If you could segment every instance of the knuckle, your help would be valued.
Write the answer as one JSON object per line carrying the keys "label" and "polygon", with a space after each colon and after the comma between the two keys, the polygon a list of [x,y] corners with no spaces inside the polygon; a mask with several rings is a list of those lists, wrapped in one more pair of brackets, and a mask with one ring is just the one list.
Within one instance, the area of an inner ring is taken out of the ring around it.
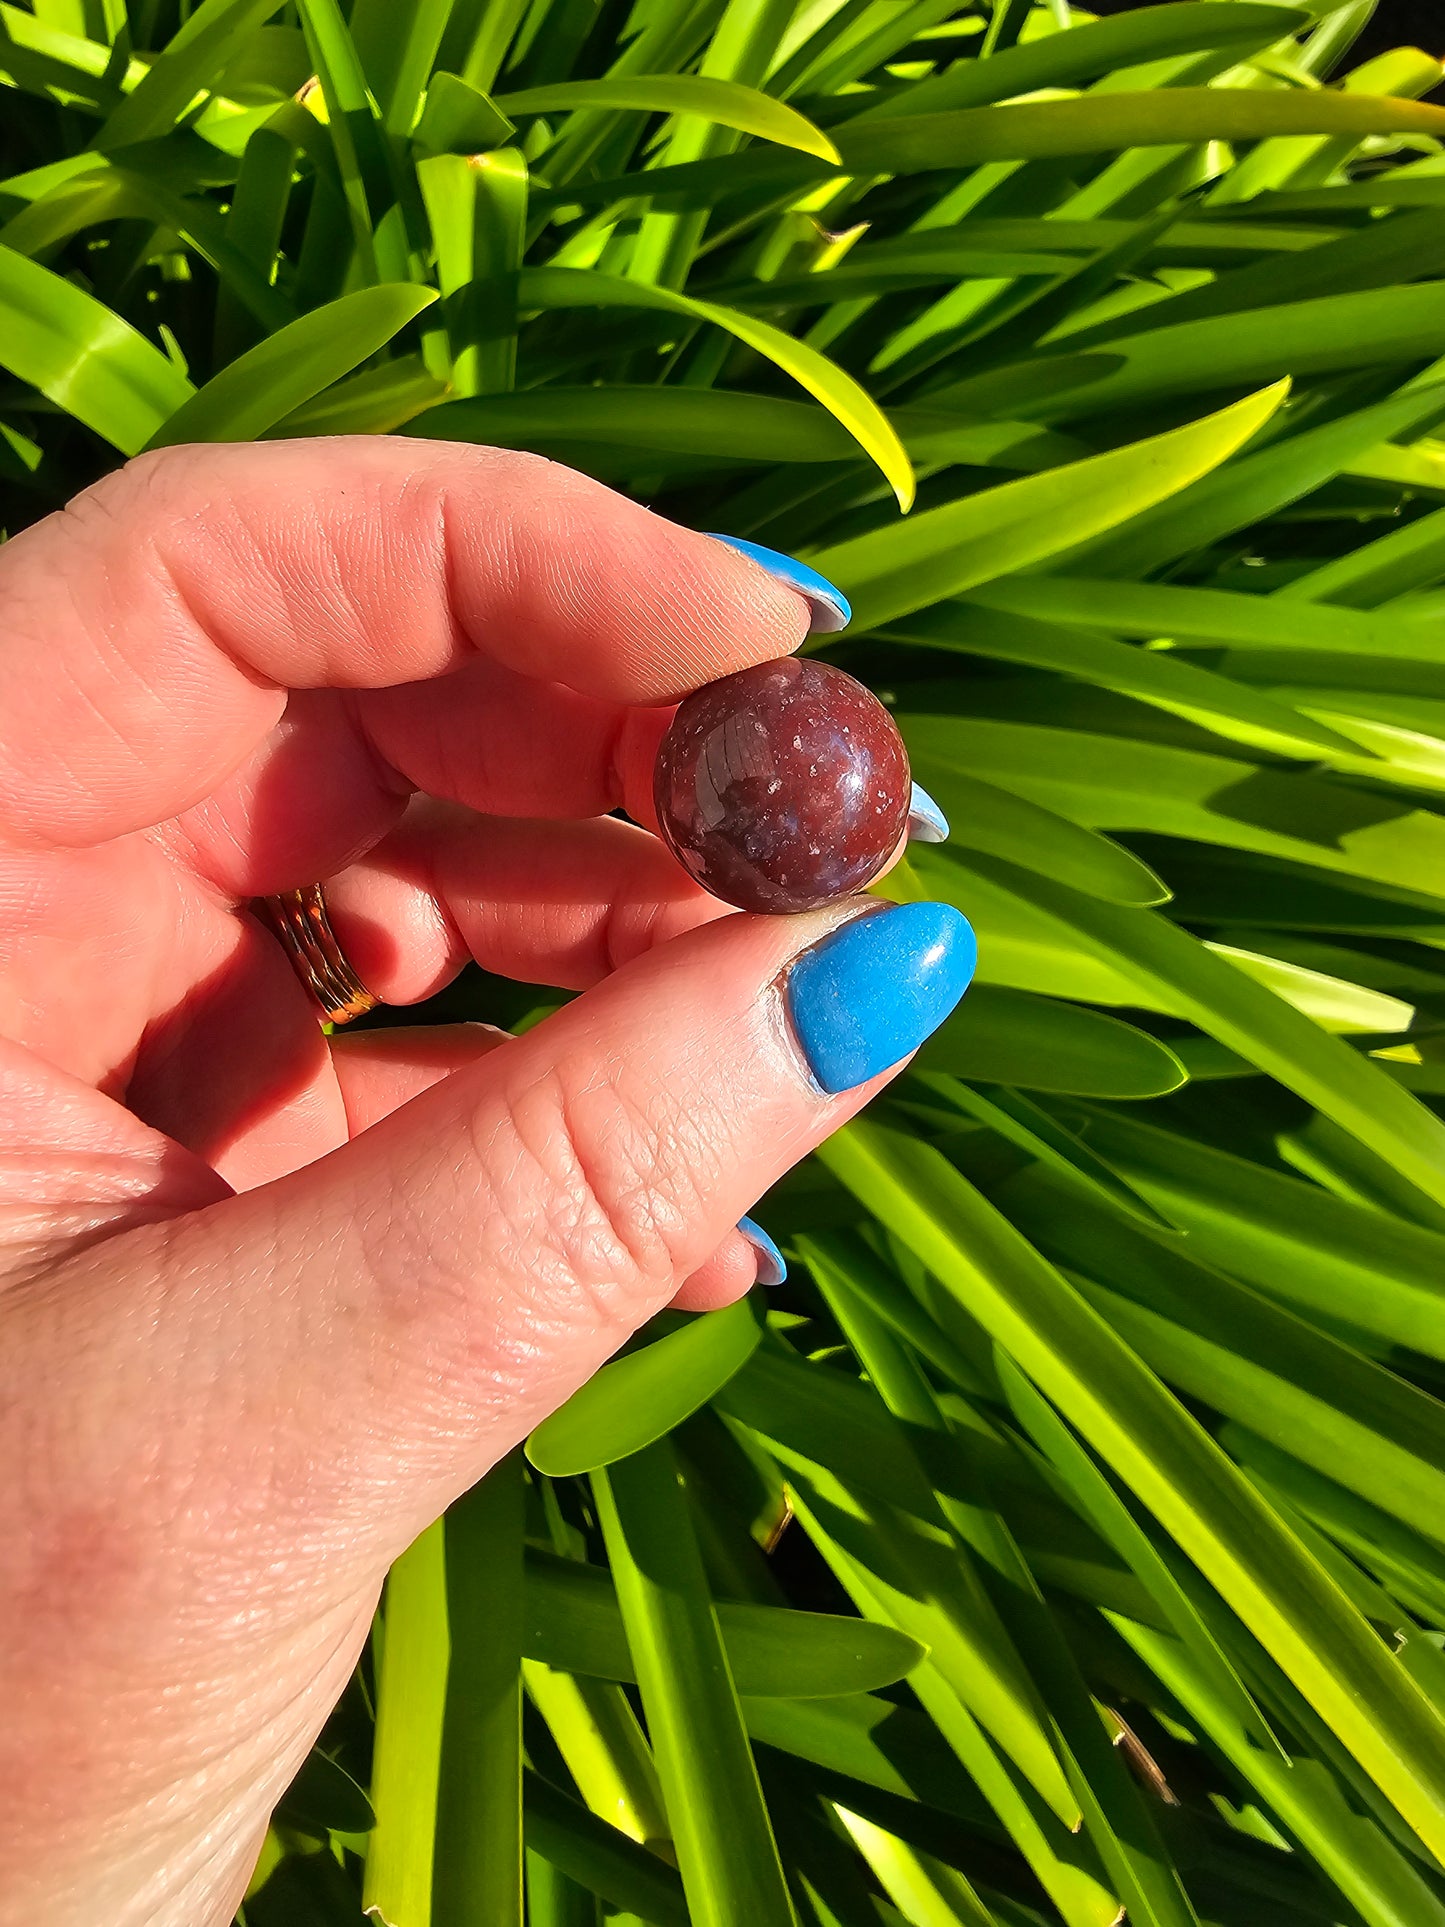
{"label": "knuckle", "polygon": [[133,526],[138,515],[152,514],[194,473],[198,451],[192,447],[183,445],[146,452],[134,457],[74,497],[63,512],[72,520],[90,528],[97,524]]}
{"label": "knuckle", "polygon": [[593,1055],[561,1058],[513,1103],[512,1118],[518,1144],[539,1178],[538,1212],[531,1229],[540,1247],[533,1256],[544,1261],[540,1285],[589,1296],[603,1315],[616,1313],[618,1301],[641,1288],[671,1286],[679,1277],[703,1200],[711,1159],[703,1133],[666,1091],[633,1087],[623,1066],[599,1064]]}

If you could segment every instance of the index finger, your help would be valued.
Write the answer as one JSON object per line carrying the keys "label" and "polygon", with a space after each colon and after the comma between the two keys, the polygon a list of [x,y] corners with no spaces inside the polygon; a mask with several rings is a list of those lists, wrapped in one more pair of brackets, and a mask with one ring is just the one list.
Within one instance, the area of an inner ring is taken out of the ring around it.
{"label": "index finger", "polygon": [[794,650],[808,629],[808,602],[730,546],[672,524],[574,471],[524,453],[416,440],[361,437],[171,449],[138,459],[7,545],[0,561],[6,647],[0,654],[0,832],[28,841],[81,845],[160,822],[204,797],[278,721],[288,688],[374,689],[443,675],[479,651],[524,674],[623,704],[662,704],[729,671]]}

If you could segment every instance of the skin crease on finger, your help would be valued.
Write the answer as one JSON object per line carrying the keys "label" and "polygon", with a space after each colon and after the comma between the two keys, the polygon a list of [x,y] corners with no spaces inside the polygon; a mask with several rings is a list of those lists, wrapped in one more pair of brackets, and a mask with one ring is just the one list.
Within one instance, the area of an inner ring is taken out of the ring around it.
{"label": "skin crease on finger", "polygon": [[[349,1133],[354,1136],[450,1074],[480,1060],[508,1041],[508,1034],[488,1025],[475,1023],[422,1029],[397,1028],[359,1034],[342,1032],[331,1038],[331,1052],[346,1110]],[[695,1311],[719,1308],[744,1295],[754,1284],[758,1260],[753,1246],[740,1234],[734,1231],[683,1285],[671,1302],[676,1308]]]}
{"label": "skin crease on finger", "polygon": [[[830,1098],[808,1076],[778,990],[792,957],[858,908],[781,921],[723,914],[684,882],[664,884],[643,829],[591,820],[639,793],[672,699],[716,675],[796,648],[807,610],[752,562],[545,463],[450,445],[349,442],[183,450],[145,459],[6,546],[0,566],[0,1026],[0,1618],[0,1922],[5,1927],[225,1927],[274,1801],[310,1744],[360,1648],[386,1565],[420,1530],[669,1299],[715,1304],[746,1287],[755,1263],[733,1225],[789,1166],[864,1104],[890,1072]],[[237,898],[318,878],[332,881],[345,941],[364,951],[366,926],[419,933],[424,970],[385,989],[419,996],[476,950],[525,980],[575,983],[585,994],[523,1038],[328,1043],[281,950]]]}

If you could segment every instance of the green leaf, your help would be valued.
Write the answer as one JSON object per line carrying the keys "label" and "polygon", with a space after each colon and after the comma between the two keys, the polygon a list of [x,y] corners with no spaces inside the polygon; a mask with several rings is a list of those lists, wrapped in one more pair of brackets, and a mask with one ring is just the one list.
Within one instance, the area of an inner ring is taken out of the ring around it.
{"label": "green leaf", "polygon": [[1177,1640],[1134,1622],[1110,1616],[1117,1631],[1141,1657],[1235,1768],[1373,1927],[1440,1927],[1445,1911],[1427,1879],[1354,1802],[1320,1761],[1302,1752],[1285,1762],[1271,1749],[1260,1746],[1229,1702],[1219,1695],[1195,1656]]}
{"label": "green leaf", "polygon": [[953,1016],[924,1044],[915,1062],[920,1069],[1047,1092],[1128,1099],[1163,1095],[1185,1081],[1185,1071],[1174,1053],[1147,1033],[1100,1012],[992,984],[976,984]]}
{"label": "green leaf", "polygon": [[1226,1709],[1254,1745],[1283,1753],[1278,1738],[1192,1600],[1146,1532],[1069,1427],[1005,1353],[998,1352],[1000,1380],[1012,1411],[1102,1538],[1109,1543],[1141,1581],[1190,1656],[1214,1699]]}
{"label": "green leaf", "polygon": [[1445,1515],[1441,1409],[1427,1395],[1241,1287],[1213,1280],[1208,1311],[1186,1304],[1167,1285],[1199,1282],[1161,1264],[1150,1284],[1151,1304],[1142,1304],[1091,1280],[1085,1293],[1115,1328],[1166,1381],[1238,1422],[1252,1425],[1314,1468],[1338,1473],[1343,1484],[1439,1541],[1445,1541]]}
{"label": "green leaf", "polygon": [[1392,598],[1438,582],[1445,573],[1445,512],[1438,510],[1331,560],[1283,585],[1275,594],[1280,600],[1371,609]]}
{"label": "green leaf", "polygon": [[448,1512],[444,1523],[449,1656],[437,1799],[432,1886],[433,1919],[450,1927],[521,1927],[523,1916],[522,1859],[522,1706],[524,1482],[520,1455],[513,1452]]}
{"label": "green leaf", "polygon": [[97,137],[97,147],[110,152],[170,133],[200,92],[213,83],[246,35],[279,10],[283,0],[200,0],[133,92],[112,111]]}
{"label": "green leaf", "polygon": [[313,399],[368,358],[437,299],[433,291],[408,284],[386,284],[360,289],[298,319],[246,352],[193,395],[150,438],[148,447],[200,441],[222,442],[252,440]]}
{"label": "green leaf", "polygon": [[1202,288],[1187,289],[1135,315],[1115,318],[1089,327],[1064,326],[1050,340],[1067,339],[1072,348],[1108,341],[1110,345],[1139,330],[1150,331],[1159,318],[1173,327],[1209,316],[1227,316],[1402,282],[1417,281],[1445,266],[1445,248],[1435,211],[1424,211],[1374,223],[1371,227],[1304,250],[1286,252],[1221,275]]}
{"label": "green leaf", "polygon": [[1110,1207],[1149,1224],[1168,1223],[1124,1179],[1076,1135],[1063,1128],[1050,1114],[1017,1092],[1004,1089],[975,1090],[952,1077],[924,1071],[916,1074],[919,1086],[1018,1147],[1067,1182],[1080,1187]]}
{"label": "green leaf", "polygon": [[1168,1381],[1283,1445],[1294,1457],[1324,1470],[1377,1506],[1438,1538],[1440,1465],[1445,1409],[1409,1382],[1205,1265],[1177,1235],[1136,1235],[1134,1228],[1086,1199],[1065,1200],[1053,1176],[1035,1171],[1010,1182],[1006,1196],[1021,1225],[1074,1277],[1082,1277],[1084,1294],[1107,1310],[1111,1323]]}
{"label": "green leaf", "polygon": [[441,72],[434,74],[427,89],[425,104],[412,137],[415,146],[425,153],[471,155],[480,153],[505,145],[515,133],[514,125],[485,92],[457,74]]}
{"label": "green leaf", "polygon": [[1318,1187],[1206,1144],[1130,1119],[1099,1114],[1090,1119],[1089,1140],[1169,1217],[1187,1231],[1195,1254],[1270,1294],[1431,1357],[1445,1358],[1445,1237],[1394,1217],[1323,1193]]}
{"label": "green leaf", "polygon": [[1029,887],[1034,903],[1062,921],[1148,995],[1168,995],[1174,1009],[1292,1089],[1375,1152],[1428,1198],[1445,1200],[1445,1124],[1391,1080],[1379,1067],[1322,1029],[1229,962],[1162,917],[1149,912],[1121,911],[1038,878]]}
{"label": "green leaf", "polygon": [[[1317,760],[1321,752],[1358,757],[1359,746],[1279,699],[1166,653],[1127,648],[1087,625],[1096,589],[1107,619],[1109,590],[1148,595],[1219,598],[1221,592],[1070,580],[1081,591],[1076,602],[1054,588],[1060,578],[1024,576],[982,585],[970,591],[965,602],[940,604],[888,626],[886,638],[1059,672],[1144,701],[1229,737]],[[1221,599],[1246,605],[1266,600],[1240,596]]]}
{"label": "green leaf", "polygon": [[[995,1790],[1046,1859],[1045,1836],[1077,1825],[1080,1804],[1064,1770],[1042,1702],[1007,1627],[954,1533],[904,1431],[870,1392],[855,1384],[817,1385],[818,1374],[788,1367],[783,1358],[760,1352],[719,1399],[720,1411],[752,1429],[806,1486],[812,1529],[864,1616],[900,1628],[929,1649],[929,1659],[909,1677],[915,1690],[934,1689],[957,1711],[953,1743],[963,1743],[965,1764],[1001,1774]],[[990,1767],[996,1745],[1032,1791],[1005,1792],[1010,1768]]]}
{"label": "green leaf", "polygon": [[42,98],[53,98],[92,112],[107,112],[115,106],[124,88],[137,86],[147,70],[137,61],[117,63],[111,50],[96,40],[49,25],[35,13],[7,4],[0,18],[0,72],[10,85]]}
{"label": "green leaf", "polygon": [[754,318],[659,287],[593,271],[586,273],[566,268],[524,269],[519,297],[522,308],[617,306],[657,309],[716,324],[777,365],[834,414],[879,467],[905,509],[911,504],[915,487],[912,468],[897,434],[877,405],[851,377],[811,347]]}
{"label": "green leaf", "polygon": [[[749,463],[840,463],[861,460],[860,446],[840,421],[820,407],[742,390],[627,386],[577,387],[562,385],[444,402],[413,424],[410,433],[507,447],[564,449],[595,458],[602,450],[624,457],[676,453]],[[894,428],[914,458],[1033,468],[1078,452],[1078,444],[1034,426],[922,408],[894,411]]]}
{"label": "green leaf", "polygon": [[518,148],[502,148],[470,157],[442,153],[419,160],[416,171],[432,234],[438,282],[443,296],[447,352],[436,372],[445,372],[451,389],[464,396],[488,388],[509,389],[514,378],[516,351],[516,275],[524,248],[529,184],[527,162]]}
{"label": "green leaf", "polygon": [[[1072,1817],[1067,1827],[1024,1785],[1015,1778],[962,1697],[956,1671],[950,1678],[929,1660],[916,1671],[910,1683],[999,1818],[1068,1927],[1106,1927],[1118,1918],[1120,1903],[1091,1854],[1081,1852],[1075,1838],[1083,1813],[1070,1796]],[[842,1585],[869,1616],[885,1618],[900,1610],[919,1610],[913,1591],[880,1579],[874,1563],[878,1550],[849,1525],[850,1509],[805,1487],[794,1494],[798,1516]],[[921,1612],[932,1617],[928,1603]]]}
{"label": "green leaf", "polygon": [[1042,1391],[1121,1475],[1277,1658],[1280,1665],[1433,1852],[1445,1843],[1445,1726],[1350,1605],[1255,1496],[1207,1434],[1170,1397],[1112,1330],[938,1153],[876,1125],[853,1123],[823,1146],[822,1158],[966,1305]]}
{"label": "green leaf", "polygon": [[355,1834],[368,1833],[375,1824],[375,1813],[365,1793],[339,1763],[314,1746],[279,1802],[277,1811],[285,1821],[324,1833],[331,1830]]}
{"label": "green leaf", "polygon": [[363,1896],[363,1908],[396,1927],[428,1923],[431,1917],[433,1858],[449,1657],[444,1522],[438,1520],[393,1565],[385,1596],[371,1790],[376,1822],[368,1843]]}
{"label": "green leaf", "polygon": [[1302,11],[1291,7],[1253,4],[1248,0],[1178,0],[1173,4],[1154,5],[1119,17],[1085,21],[1069,32],[1049,34],[993,54],[988,60],[957,61],[947,73],[922,80],[893,99],[865,108],[859,122],[902,113],[934,112],[973,107],[1049,88],[1076,86],[1145,62],[1242,42],[1263,45],[1293,31],[1304,21]]}
{"label": "green leaf", "polygon": [[[900,1631],[841,1616],[723,1600],[714,1608],[737,1691],[759,1697],[811,1698],[870,1691],[904,1678],[924,1655],[923,1646]],[[525,1652],[557,1670],[629,1682],[637,1679],[613,1584],[601,1568],[532,1551],[527,1567]]]}
{"label": "green leaf", "polygon": [[[1262,853],[1421,895],[1436,881],[1445,852],[1445,816],[1416,805],[1415,797],[1367,790],[1327,774],[1257,763],[1246,751],[1234,755],[1150,740],[1131,731],[1132,714],[1096,710],[1097,730],[1087,728],[1078,703],[1071,704],[1076,727],[1061,727],[1063,716],[1048,717],[1047,696],[1031,686],[1017,691],[1017,705],[1041,718],[1039,723],[956,717],[928,722],[928,740],[946,741],[951,764],[966,763],[981,776],[1083,826],[1119,833],[1147,832]],[[959,838],[944,855],[914,853],[914,863],[974,862]],[[1043,879],[1054,880],[1043,864],[1029,866]],[[1087,893],[1106,902],[1102,890]]]}
{"label": "green leaf", "polygon": [[655,1927],[692,1927],[678,1874],[662,1860],[602,1820],[530,1769],[525,1776],[525,1836],[529,1852],[540,1854],[582,1886]]}
{"label": "green leaf", "polygon": [[1315,1524],[1388,1585],[1394,1597],[1421,1618],[1437,1624],[1445,1594],[1445,1554],[1411,1528],[1244,1427],[1228,1423],[1220,1429],[1221,1442],[1277,1503],[1282,1499]]}
{"label": "green leaf", "polygon": [[[1134,1783],[1102,1732],[1096,1708],[1074,1657],[1060,1635],[1036,1581],[1001,1514],[993,1508],[987,1482],[977,1477],[971,1490],[939,1492],[940,1508],[960,1538],[970,1543],[996,1577],[1035,1683],[1047,1694],[1060,1749],[1085,1828],[1124,1906],[1156,1927],[1198,1927],[1197,1918],[1164,1851]],[[827,1247],[806,1240],[801,1246],[822,1292],[860,1362],[893,1414],[918,1428],[926,1456],[936,1446],[955,1443],[944,1408],[885,1320],[854,1292],[846,1266],[836,1264],[840,1240]],[[1082,1173],[1076,1147],[1070,1175]],[[1120,1189],[1114,1182],[1108,1201],[1114,1205]]]}
{"label": "green leaf", "polygon": [[263,328],[280,328],[294,317],[290,302],[270,283],[269,274],[258,271],[234,243],[231,218],[221,221],[213,204],[196,194],[173,191],[176,185],[155,179],[151,168],[129,168],[118,158],[100,160],[95,166],[64,181],[33,200],[0,230],[0,243],[33,257],[53,251],[72,235],[109,221],[129,219],[171,228],[219,275],[225,288]]}
{"label": "green leaf", "polygon": [[[1081,574],[1111,576],[1147,573],[1270,515],[1344,471],[1353,460],[1394,437],[1422,430],[1445,413],[1445,388],[1426,387],[1404,391],[1365,409],[1329,421],[1249,454],[1220,474],[1208,475],[1179,493],[1178,500],[1143,514],[1135,525],[1086,545],[1077,561]],[[1354,351],[1342,344],[1347,357]]]}
{"label": "green leaf", "polygon": [[902,1912],[902,1917],[920,1927],[997,1927],[997,1923],[964,1875],[843,1806],[835,1805],[837,1815],[886,1892]]}
{"label": "green leaf", "polygon": [[969,774],[966,747],[955,742],[951,719],[899,716],[898,721],[909,748],[911,766],[951,820],[951,842],[1003,858],[1110,901],[1137,906],[1167,902],[1169,890],[1147,866],[1123,847],[1047,809]]}
{"label": "green leaf", "polygon": [[276,422],[267,433],[279,437],[345,434],[384,434],[406,425],[423,412],[431,409],[445,392],[445,385],[426,370],[420,356],[399,356],[340,381]]}
{"label": "green leaf", "polygon": [[1244,89],[1178,87],[1137,93],[1107,92],[1082,98],[855,121],[838,129],[838,148],[849,173],[905,173],[914,170],[971,166],[992,161],[1097,153],[1149,146],[1220,140],[1250,140],[1277,135],[1378,135],[1398,132],[1445,136],[1445,110],[1419,101],[1328,92],[1257,92]]}
{"label": "green leaf", "polygon": [[539,1712],[585,1805],[631,1838],[672,1858],[669,1825],[649,1741],[622,1687],[611,1680],[560,1672],[537,1660],[526,1659],[522,1666],[528,1698]]}
{"label": "green leaf", "polygon": [[[989,1398],[993,1393],[992,1372],[983,1373],[909,1292],[899,1271],[853,1233],[844,1234],[824,1232],[798,1237],[796,1249],[817,1280],[835,1316],[890,1411],[907,1422],[923,1420],[935,1431],[947,1429],[939,1414],[939,1403],[927,1390],[910,1350],[968,1393]],[[882,1334],[878,1321],[906,1345],[888,1347],[894,1368],[891,1383],[883,1383],[878,1372]],[[965,1529],[958,1508],[939,1502],[954,1529],[978,1550],[978,1535]],[[870,1348],[859,1347],[860,1305],[873,1315]],[[935,1458],[937,1441],[915,1437],[915,1445]],[[957,1498],[957,1480],[950,1477],[948,1499]],[[839,1292],[846,1294],[847,1311],[839,1310]],[[896,1396],[900,1382],[907,1387],[907,1399]],[[938,1465],[930,1463],[931,1475],[939,1479]]]}
{"label": "green leaf", "polygon": [[597,1915],[596,1900],[589,1890],[533,1850],[528,1850],[525,1865],[528,1927],[595,1927]]}
{"label": "green leaf", "polygon": [[831,140],[796,110],[750,86],[706,75],[644,75],[559,82],[498,96],[497,107],[512,118],[598,107],[696,117],[814,155],[827,162],[839,163],[839,155]]}
{"label": "green leaf", "polygon": [[752,1738],[859,1782],[913,1801],[926,1803],[973,1824],[988,1815],[978,1791],[930,1721],[914,1709],[877,1696],[859,1694],[836,1699],[807,1700],[744,1699],[744,1712]]}
{"label": "green leaf", "polygon": [[805,1370],[779,1348],[762,1347],[716,1399],[718,1412],[758,1433],[774,1451],[809,1466],[825,1466],[839,1483],[924,1521],[937,1518],[934,1492],[905,1435],[870,1389],[838,1373]]}
{"label": "green leaf", "polygon": [[[401,181],[381,128],[380,115],[338,0],[296,0],[301,23],[322,94],[339,188],[348,217],[359,279],[366,283],[409,280],[410,253],[401,202]],[[315,251],[325,247],[335,256],[336,235],[322,233],[325,199],[313,196],[310,229],[300,265],[304,268],[307,245]],[[330,262],[333,281],[346,266],[346,253]]]}
{"label": "green leaf", "polygon": [[849,594],[857,628],[877,627],[972,586],[1024,568],[1081,541],[1085,535],[1117,526],[1218,466],[1266,422],[1284,399],[1288,384],[1280,384],[1187,427],[1039,475],[1012,482],[919,514],[901,527],[889,526],[808,555],[808,562]]}
{"label": "green leaf", "polygon": [[1422,359],[1437,349],[1445,319],[1445,290],[1438,282],[1334,294],[1244,312],[1170,323],[1167,303],[1158,328],[1112,336],[1103,328],[1091,331],[1089,344],[1119,354],[1123,364],[1089,391],[1088,409],[1127,408],[1165,397],[1264,381],[1288,372],[1297,379],[1306,374]]}
{"label": "green leaf", "polygon": [[159,426],[193,395],[192,385],[169,358],[115,312],[67,280],[10,249],[0,248],[0,364],[128,456],[139,452]]}
{"label": "green leaf", "polygon": [[[1096,626],[1127,637],[1252,648],[1382,656],[1445,663],[1445,647],[1437,625],[1292,599],[1285,593],[1267,596],[1180,585],[1041,575],[993,583],[970,593],[969,600],[994,611],[1087,629]],[[986,625],[977,617],[962,626],[965,636]],[[1253,693],[1225,683],[1240,698]],[[1004,624],[1005,645],[1013,632]],[[1048,666],[1064,666],[1062,656]]]}
{"label": "green leaf", "polygon": [[696,1927],[729,1927],[743,1919],[762,1927],[794,1927],[794,1913],[763,1800],[717,1622],[671,1451],[659,1443],[591,1477],[665,1797],[689,1910]]}
{"label": "green leaf", "polygon": [[659,1439],[707,1401],[741,1368],[758,1344],[763,1329],[746,1298],[723,1310],[692,1319],[685,1327],[605,1366],[529,1436],[526,1446],[527,1457],[538,1470],[554,1477],[590,1472],[624,1458]]}
{"label": "green leaf", "polygon": [[393,138],[405,137],[411,130],[451,11],[452,0],[414,0],[412,5],[397,8],[387,0],[353,0],[348,24],[367,83],[380,108],[382,123]]}

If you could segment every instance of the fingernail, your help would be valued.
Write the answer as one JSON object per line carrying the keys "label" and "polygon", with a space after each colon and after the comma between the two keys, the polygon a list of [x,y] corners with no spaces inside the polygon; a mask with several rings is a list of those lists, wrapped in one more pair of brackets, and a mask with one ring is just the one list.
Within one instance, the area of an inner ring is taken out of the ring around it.
{"label": "fingernail", "polygon": [[787,1265],[776,1243],[754,1220],[746,1216],[739,1221],[737,1228],[755,1251],[757,1263],[756,1283],[767,1288],[777,1287],[784,1282],[788,1274]]}
{"label": "fingernail", "polygon": [[829,1093],[847,1091],[900,1061],[931,1035],[957,1005],[972,979],[976,964],[976,940],[969,922],[953,907],[939,902],[915,902],[854,918],[797,958],[786,980],[787,1007],[805,1058],[819,1084]]}
{"label": "fingernail", "polygon": [[811,568],[779,552],[744,539],[714,533],[713,538],[755,561],[770,574],[797,592],[808,602],[812,618],[810,626],[811,633],[830,633],[843,630],[851,619],[852,611],[848,600],[838,588]]}
{"label": "fingernail", "polygon": [[939,805],[916,781],[912,786],[908,826],[909,840],[932,844],[946,842],[950,833],[948,819]]}

